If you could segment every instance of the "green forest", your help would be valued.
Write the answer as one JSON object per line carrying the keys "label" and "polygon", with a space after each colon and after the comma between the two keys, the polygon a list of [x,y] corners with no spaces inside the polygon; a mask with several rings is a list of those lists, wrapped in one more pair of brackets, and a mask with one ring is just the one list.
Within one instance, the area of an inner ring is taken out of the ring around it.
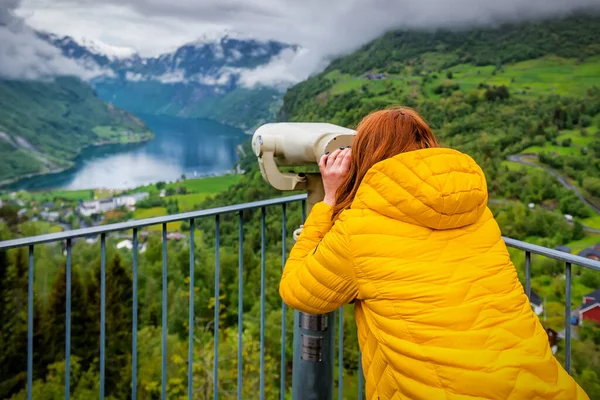
{"label": "green forest", "polygon": [[[282,121],[325,121],[353,128],[368,112],[395,105],[413,106],[424,116],[444,146],[456,148],[473,156],[486,172],[490,194],[490,206],[506,236],[550,247],[568,245],[574,253],[599,241],[600,162],[600,18],[578,17],[478,30],[426,32],[408,31],[390,32],[349,55],[336,60],[322,72],[288,90],[278,118]],[[132,252],[115,246],[123,238],[107,237],[106,394],[111,399],[127,399],[131,390],[131,340],[134,333],[138,340],[138,399],[161,398],[161,345],[162,243],[159,233],[148,231],[144,252],[139,254],[139,332],[132,332]],[[34,396],[37,400],[64,398],[65,256],[61,243],[35,247]],[[100,244],[78,240],[73,246],[71,396],[75,399],[96,398],[99,390],[99,326]],[[0,398],[25,399],[27,328],[27,248],[0,253]],[[216,238],[214,218],[196,220],[195,239],[194,392],[197,399],[211,399],[214,338]],[[222,399],[236,398],[237,381],[238,227],[240,215],[231,214],[220,217],[219,380],[217,389]],[[180,224],[187,237],[168,242],[168,398],[187,398],[187,353],[189,282],[189,223]],[[243,398],[258,398],[259,388],[260,293],[261,271],[261,210],[244,211],[243,282]],[[266,208],[265,399],[279,398],[282,306],[277,289],[282,267],[282,207]],[[270,188],[263,180],[248,144],[239,166],[247,172],[226,190],[214,195],[199,197],[185,208],[204,209],[287,195]],[[532,288],[547,301],[543,325],[559,331],[564,329],[565,285],[563,264],[536,256],[532,257]],[[600,398],[600,328],[588,324],[578,329],[577,340],[573,340],[572,374],[593,400]],[[343,399],[357,399],[358,351],[352,305],[344,307]],[[9,205],[2,208],[1,240],[45,232],[46,227],[17,214],[18,209]],[[573,266],[572,309],[579,307],[583,295],[600,287],[600,273]],[[294,246],[290,233],[302,223],[301,203],[287,205],[286,250]],[[286,398],[291,398],[292,312],[287,312],[286,368]],[[161,207],[171,214],[182,211],[181,206],[158,197],[158,185],[141,209]],[[521,281],[525,282],[524,254],[510,250]],[[565,364],[564,341],[560,341],[556,357]],[[567,189],[558,176],[578,191]]]}

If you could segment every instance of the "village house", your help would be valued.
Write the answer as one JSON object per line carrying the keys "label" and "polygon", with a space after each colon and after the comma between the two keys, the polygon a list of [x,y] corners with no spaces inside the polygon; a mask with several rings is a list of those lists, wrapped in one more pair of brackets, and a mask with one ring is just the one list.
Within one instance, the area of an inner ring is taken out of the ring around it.
{"label": "village house", "polygon": [[387,75],[383,73],[374,73],[370,72],[363,75],[369,80],[382,80],[387,78]]}
{"label": "village house", "polygon": [[167,240],[178,240],[178,241],[183,239],[183,234],[179,232],[171,232],[167,234]]}
{"label": "village house", "polygon": [[532,290],[531,291],[530,298],[530,302],[532,309],[537,316],[538,314],[538,316],[542,314],[544,310],[544,304],[542,298],[536,293]]}
{"label": "village house", "polygon": [[[133,242],[130,240],[126,239],[118,243],[116,246],[117,249],[127,249],[128,251],[132,251],[134,246],[133,247]],[[147,243],[146,242],[139,244],[139,253],[143,253],[146,251],[147,247]]]}
{"label": "village house", "polygon": [[550,347],[553,354],[556,354],[558,347],[557,348],[558,337],[558,333],[554,330],[550,328],[545,328],[545,329],[547,333]]}
{"label": "village house", "polygon": [[40,218],[42,218],[44,220],[51,222],[55,222],[59,220],[60,216],[59,212],[53,211],[52,212],[46,211],[41,211],[40,214]]}
{"label": "village house", "polygon": [[581,325],[586,321],[592,321],[596,323],[600,324],[600,288],[595,291],[587,294],[583,298],[583,303],[580,307],[578,311],[579,316],[578,321],[579,325]]}
{"label": "village house", "polygon": [[598,243],[594,246],[592,246],[585,249],[578,253],[579,256],[591,259],[598,261],[600,261],[600,243]]}
{"label": "village house", "polygon": [[98,209],[101,214],[114,209],[117,208],[116,204],[113,199],[103,199],[98,201]]}
{"label": "village house", "polygon": [[87,217],[94,215],[102,214],[120,207],[124,206],[133,211],[137,202],[146,198],[150,195],[146,192],[138,193],[106,199],[82,202],[78,207],[78,211],[80,215]]}

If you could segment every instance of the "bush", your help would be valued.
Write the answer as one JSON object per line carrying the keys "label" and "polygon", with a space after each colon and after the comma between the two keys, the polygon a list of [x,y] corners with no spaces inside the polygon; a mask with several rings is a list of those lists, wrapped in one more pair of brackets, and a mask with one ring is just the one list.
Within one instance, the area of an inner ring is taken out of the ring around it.
{"label": "bush", "polygon": [[485,93],[484,95],[486,99],[486,100],[490,101],[501,100],[505,100],[509,98],[510,96],[509,92],[506,86],[503,85],[495,88],[488,88]]}
{"label": "bush", "polygon": [[141,200],[136,203],[136,208],[140,208],[144,209],[158,207],[164,207],[166,204],[163,198],[157,197],[150,197],[145,199]]}
{"label": "bush", "polygon": [[584,128],[591,126],[593,122],[593,120],[591,116],[587,115],[583,114],[585,115],[581,115],[579,121],[579,125]]}
{"label": "bush", "polygon": [[441,84],[437,86],[436,86],[433,91],[436,94],[441,95],[446,97],[450,96],[453,92],[460,89],[460,86],[457,84]]}
{"label": "bush", "polygon": [[584,238],[585,236],[585,231],[583,225],[578,221],[574,222],[572,237],[573,235],[573,240],[579,240]]}
{"label": "bush", "polygon": [[586,218],[590,216],[590,211],[585,205],[573,192],[569,192],[566,196],[560,198],[559,207],[560,211],[564,214],[568,214],[573,216],[582,218]]}
{"label": "bush", "polygon": [[167,202],[167,213],[170,215],[176,214],[180,212],[179,205],[177,200],[175,200]]}
{"label": "bush", "polygon": [[559,156],[546,152],[541,152],[538,157],[539,157],[539,161],[552,167],[558,169],[563,169],[564,167],[564,160]]}
{"label": "bush", "polygon": [[562,147],[570,147],[572,143],[572,139],[571,138],[568,138],[564,139],[561,143]]}
{"label": "bush", "polygon": [[590,177],[585,177],[583,181],[583,188],[587,191],[592,195],[596,197],[600,197],[600,178]]}

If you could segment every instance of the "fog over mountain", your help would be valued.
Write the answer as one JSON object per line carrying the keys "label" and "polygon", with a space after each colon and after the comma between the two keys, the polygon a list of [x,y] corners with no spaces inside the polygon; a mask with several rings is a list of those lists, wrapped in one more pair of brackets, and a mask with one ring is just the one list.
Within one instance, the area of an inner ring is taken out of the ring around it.
{"label": "fog over mountain", "polygon": [[[276,80],[297,81],[324,67],[329,59],[356,49],[386,31],[397,28],[413,28],[426,29],[479,26],[520,20],[552,17],[582,10],[600,10],[599,0],[414,0],[308,0],[300,2],[272,0],[108,0],[101,2],[88,0],[15,0],[0,0],[0,26],[3,54],[7,54],[6,43],[20,42],[21,46],[13,46],[12,52],[18,52],[21,61],[12,61],[13,76],[17,63],[26,63],[28,58],[35,57],[56,67],[55,54],[48,54],[49,49],[38,42],[31,43],[32,35],[23,32],[15,33],[14,25],[23,25],[14,12],[34,28],[60,35],[68,35],[78,40],[84,38],[124,51],[135,49],[141,56],[156,56],[172,51],[203,36],[220,38],[227,29],[241,32],[249,38],[278,41],[300,45],[304,49],[297,56],[273,59],[270,65],[263,66],[245,79],[250,83]],[[6,17],[12,21],[13,28],[7,28]],[[7,66],[2,66],[0,72],[6,74]]]}

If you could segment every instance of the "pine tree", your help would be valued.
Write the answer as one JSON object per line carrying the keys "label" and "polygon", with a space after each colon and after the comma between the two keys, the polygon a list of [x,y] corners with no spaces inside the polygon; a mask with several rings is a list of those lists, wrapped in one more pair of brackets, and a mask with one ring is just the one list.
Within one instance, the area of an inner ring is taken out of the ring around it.
{"label": "pine tree", "polygon": [[[107,265],[106,278],[106,325],[105,330],[106,334],[105,353],[105,394],[119,398],[127,398],[130,392],[131,377],[132,305],[132,280],[129,274],[122,266],[120,256],[117,253]],[[100,316],[100,291],[101,275],[99,263],[94,269],[92,281],[88,286],[88,296],[91,304],[96,304],[93,315],[94,334],[99,338]]]}
{"label": "pine tree", "polygon": [[[88,330],[91,324],[90,307],[96,306],[87,302],[85,288],[81,281],[78,268],[73,268],[71,279],[71,355],[80,356],[82,368],[87,369],[96,357],[98,338],[89,334]],[[45,329],[44,347],[45,349],[43,362],[46,366],[54,362],[64,360],[65,355],[66,311],[66,266],[62,265],[57,271],[52,290],[48,312],[48,317],[44,323]]]}
{"label": "pine tree", "polygon": [[1,300],[2,306],[1,319],[2,329],[0,333],[2,348],[2,352],[0,356],[0,397],[3,398],[21,389],[25,380],[27,368],[27,329],[28,273],[25,249],[19,249],[14,252],[14,262],[9,264],[7,256],[4,252],[0,262],[7,268],[3,268],[2,287],[2,296]]}
{"label": "pine tree", "polygon": [[132,326],[132,279],[122,265],[119,255],[116,254],[108,268],[107,285],[107,366],[106,375],[109,393],[118,398],[126,398],[131,384],[131,356]]}

